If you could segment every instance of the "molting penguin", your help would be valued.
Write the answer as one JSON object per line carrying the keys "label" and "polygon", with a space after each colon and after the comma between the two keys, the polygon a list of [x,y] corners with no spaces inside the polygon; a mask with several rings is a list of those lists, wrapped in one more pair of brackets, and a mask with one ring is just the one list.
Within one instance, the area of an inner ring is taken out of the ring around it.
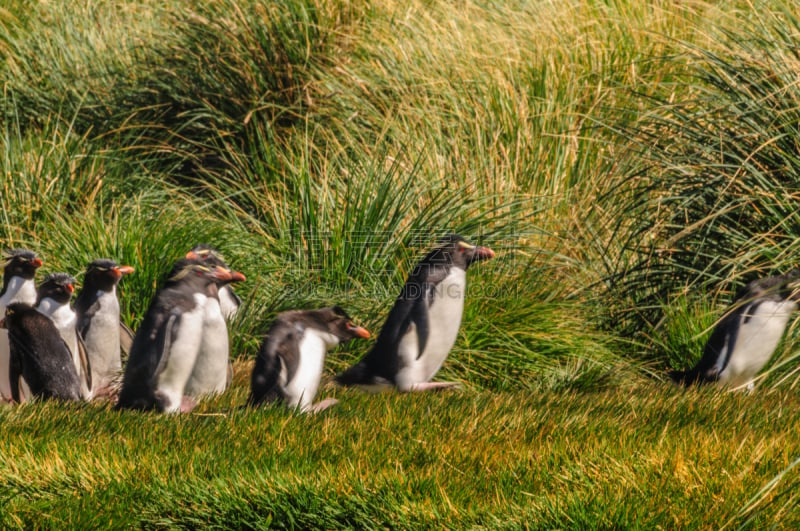
{"label": "molting penguin", "polygon": [[77,372],[68,348],[52,320],[29,305],[22,303],[13,303],[7,307],[4,320],[1,324],[7,329],[10,343],[10,378],[12,399],[20,401],[19,381],[22,376],[28,384],[32,396],[44,399],[80,400],[80,385]]}
{"label": "molting penguin", "polygon": [[207,266],[220,267],[229,271],[231,275],[229,280],[217,282],[209,285],[206,301],[201,345],[194,368],[185,388],[185,393],[194,398],[225,392],[232,378],[232,367],[229,354],[229,344],[226,320],[232,318],[241,300],[230,290],[230,283],[244,281],[245,277],[242,273],[230,270],[220,255],[210,247],[201,245],[196,247],[187,254],[187,259],[201,261]]}
{"label": "molting penguin", "polygon": [[[229,268],[221,254],[214,248],[206,244],[199,244],[186,254],[186,259],[198,260],[215,267],[219,265],[229,270]],[[241,299],[233,290],[230,284],[226,284],[220,287],[218,295],[220,309],[225,319],[229,320],[233,319],[241,304]],[[245,280],[244,276],[242,275],[231,280],[231,282],[239,282]]]}
{"label": "molting penguin", "polygon": [[192,372],[202,342],[206,300],[210,285],[216,282],[230,280],[231,272],[221,267],[211,268],[199,262],[181,259],[174,267],[165,285],[155,296],[135,336],[125,371],[117,405],[118,409],[158,410],[164,412],[184,411],[184,388]]}
{"label": "molting penguin", "polygon": [[84,277],[83,286],[76,300],[75,309],[77,316],[77,329],[84,343],[91,368],[92,392],[94,396],[112,393],[114,384],[119,377],[122,370],[121,347],[125,339],[130,344],[132,333],[120,322],[120,307],[117,295],[117,286],[123,276],[131,273],[135,270],[130,266],[120,266],[115,261],[107,259],[99,259],[88,264]]}
{"label": "molting penguin", "polygon": [[[0,320],[5,313],[6,309],[10,304],[17,302],[33,305],[37,297],[34,278],[37,270],[42,264],[42,260],[38,258],[34,252],[26,249],[13,249],[3,252],[4,265],[3,284],[0,294]],[[11,391],[9,374],[10,352],[8,336],[6,329],[0,329],[0,400],[11,400]]]}
{"label": "molting penguin", "polygon": [[38,298],[36,302],[36,309],[51,319],[69,350],[79,378],[81,397],[87,400],[91,399],[91,369],[84,345],[76,328],[77,320],[76,314],[70,306],[70,302],[74,289],[75,278],[66,273],[50,273],[38,287]]}
{"label": "molting penguin", "polygon": [[695,383],[715,382],[734,387],[746,386],[752,390],[754,377],[767,364],[783,335],[791,315],[797,309],[800,298],[800,269],[789,273],[751,281],[738,296],[732,307],[716,326],[704,349],[703,356],[694,368],[688,371],[672,371],[670,375],[674,382],[688,386]]}
{"label": "molting penguin", "polygon": [[265,402],[282,401],[292,408],[298,408],[302,411],[320,411],[333,404],[336,400],[328,400],[312,406],[321,378],[326,350],[352,338],[367,338],[370,334],[365,328],[353,325],[347,313],[337,306],[315,310],[283,312],[277,316],[261,346],[251,377],[251,393],[247,403],[254,406]]}
{"label": "molting penguin", "polygon": [[336,377],[336,381],[342,385],[355,385],[379,389],[389,386],[395,386],[402,391],[438,389],[456,386],[454,382],[430,382],[445,360],[455,342],[462,317],[466,287],[466,270],[472,263],[494,257],[494,252],[485,247],[471,245],[458,235],[447,235],[413,270],[396,301],[373,347],[362,360]]}

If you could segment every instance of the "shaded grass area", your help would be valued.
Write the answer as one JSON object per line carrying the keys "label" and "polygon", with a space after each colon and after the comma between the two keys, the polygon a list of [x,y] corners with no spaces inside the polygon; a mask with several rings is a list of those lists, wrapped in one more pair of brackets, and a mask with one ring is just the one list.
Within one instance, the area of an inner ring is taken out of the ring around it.
{"label": "shaded grass area", "polygon": [[[798,450],[798,397],[782,392],[758,395],[722,393],[712,390],[689,391],[638,380],[621,387],[595,392],[490,393],[466,391],[424,395],[374,394],[328,389],[323,393],[340,398],[340,405],[320,416],[301,416],[275,408],[256,410],[237,409],[246,391],[240,384],[191,415],[176,417],[114,412],[100,405],[73,406],[38,404],[0,410],[4,427],[0,462],[4,527],[31,527],[47,514],[55,527],[117,526],[191,526],[267,528],[408,528],[438,525],[453,528],[480,526],[491,528],[658,527],[716,528],[725,523],[745,523],[739,511],[753,494],[791,463]],[[750,523],[758,528],[772,523],[790,529],[800,523],[797,512],[781,511],[778,502]],[[782,501],[796,497],[793,492],[778,488],[767,499]],[[237,381],[247,366],[238,365]]]}

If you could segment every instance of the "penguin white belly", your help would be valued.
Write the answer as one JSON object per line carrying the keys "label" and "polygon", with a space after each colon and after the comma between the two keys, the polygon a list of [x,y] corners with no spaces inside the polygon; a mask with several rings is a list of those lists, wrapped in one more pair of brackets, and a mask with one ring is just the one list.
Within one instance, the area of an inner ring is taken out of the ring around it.
{"label": "penguin white belly", "polygon": [[746,384],[768,363],[784,333],[787,324],[793,311],[797,308],[797,304],[791,301],[764,301],[757,306],[754,312],[742,317],[733,351],[727,365],[720,374],[719,382],[726,385],[739,386]]}
{"label": "penguin white belly", "polygon": [[32,279],[28,280],[15,276],[10,279],[5,293],[0,300],[0,319],[5,316],[5,311],[7,306],[13,303],[20,302],[31,305],[35,304],[37,297],[35,283]]}
{"label": "penguin white belly", "polygon": [[186,385],[185,394],[196,397],[224,392],[228,384],[229,348],[228,331],[219,301],[212,297],[206,300],[201,344],[193,370]]}
{"label": "penguin white belly", "polygon": [[169,351],[162,354],[167,357],[164,367],[157,379],[156,391],[164,400],[164,411],[170,413],[179,412],[186,384],[193,370],[201,344],[204,315],[205,295],[194,294],[196,305],[191,311],[183,312],[179,321],[177,334],[169,345]]}
{"label": "penguin white belly", "polygon": [[418,340],[416,326],[410,326],[408,331],[402,338],[398,347],[401,368],[396,377],[396,386],[403,391],[410,391],[415,384],[428,382],[433,378],[443,364],[456,341],[463,312],[466,287],[466,271],[456,267],[452,267],[447,277],[437,285],[432,303],[428,310],[428,337],[423,352],[418,356]]}
{"label": "penguin white belly", "polygon": [[322,373],[327,347],[338,344],[338,339],[327,333],[312,329],[306,329],[298,345],[299,357],[297,369],[291,380],[285,384],[283,390],[287,405],[293,408],[299,408],[302,412],[310,409],[318,389]]}
{"label": "penguin white belly", "polygon": [[120,335],[119,304],[114,290],[110,292],[102,292],[98,298],[99,308],[93,317],[84,341],[92,375],[93,390],[96,391],[110,386],[122,370],[120,347]]}

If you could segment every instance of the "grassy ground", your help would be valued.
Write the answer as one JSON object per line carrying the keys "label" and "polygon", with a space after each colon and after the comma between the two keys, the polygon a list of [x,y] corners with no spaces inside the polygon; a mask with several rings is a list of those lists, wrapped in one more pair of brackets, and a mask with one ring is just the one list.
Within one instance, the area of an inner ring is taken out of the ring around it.
{"label": "grassy ground", "polygon": [[[451,527],[796,527],[796,417],[798,325],[794,322],[755,395],[676,391],[662,382],[667,369],[691,367],[736,289],[753,278],[794,268],[800,239],[800,180],[798,58],[800,10],[788,0],[504,2],[269,0],[6,2],[0,9],[0,245],[37,250],[45,262],[41,272],[66,271],[78,276],[90,260],[106,256],[137,268],[120,286],[124,320],[135,328],[170,264],[200,241],[214,244],[249,280],[236,288],[246,303],[231,328],[232,356],[244,364],[253,357],[273,315],[282,310],[340,303],[360,323],[377,332],[411,267],[442,233],[457,232],[494,249],[498,257],[471,269],[464,323],[441,377],[463,381],[467,392],[422,397],[339,393],[342,406],[320,417],[298,417],[279,411],[232,411],[245,400],[247,370],[239,370],[237,387],[188,418],[112,414],[101,405],[3,407],[1,510],[7,526],[36,527],[47,514],[57,527],[206,525],[272,527],[422,527],[432,522]],[[365,353],[370,342],[359,342],[328,358],[331,374]]]}
{"label": "grassy ground", "polygon": [[706,390],[685,392],[664,384],[642,382],[597,392],[497,393],[466,391],[428,395],[368,395],[353,391],[324,391],[342,401],[333,409],[319,416],[299,416],[276,408],[251,411],[238,409],[247,390],[238,386],[194,414],[177,418],[114,412],[101,405],[73,406],[46,404],[1,408],[0,471],[4,477],[2,527],[87,528],[91,527],[342,528],[406,528],[440,526],[448,528],[695,528],[795,528],[800,522],[795,506],[799,476],[791,471],[751,508],[747,502],[798,456],[798,399],[794,391],[749,395]]}

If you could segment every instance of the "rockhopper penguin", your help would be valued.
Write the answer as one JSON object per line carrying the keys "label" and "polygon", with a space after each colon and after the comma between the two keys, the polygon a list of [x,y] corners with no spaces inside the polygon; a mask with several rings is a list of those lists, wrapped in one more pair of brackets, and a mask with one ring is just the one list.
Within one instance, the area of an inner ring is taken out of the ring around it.
{"label": "rockhopper penguin", "polygon": [[7,328],[10,345],[10,370],[11,396],[17,403],[21,400],[19,384],[20,377],[24,377],[32,396],[43,399],[80,400],[80,384],[71,353],[52,320],[31,306],[23,303],[13,303],[6,308],[5,317],[0,326]]}
{"label": "rockhopper penguin", "polygon": [[454,387],[456,383],[430,381],[441,367],[455,342],[462,317],[466,287],[466,271],[472,263],[494,257],[494,252],[489,248],[471,245],[459,235],[446,235],[414,268],[396,301],[373,347],[362,360],[337,376],[336,381],[342,385],[356,385],[375,390],[393,386],[402,391],[418,391]]}
{"label": "rockhopper penguin", "polygon": [[347,313],[337,306],[315,310],[299,310],[283,312],[276,317],[261,346],[251,377],[251,393],[247,403],[253,406],[268,402],[281,401],[291,408],[297,408],[302,411],[320,411],[337,402],[332,399],[312,405],[321,379],[326,351],[344,341],[355,338],[367,338],[370,334],[365,328],[353,325]]}
{"label": "rockhopper penguin", "polygon": [[[5,314],[6,308],[11,304],[17,302],[33,305],[37,297],[34,278],[37,270],[42,264],[42,260],[38,258],[34,252],[26,249],[12,249],[3,252],[2,256],[4,260],[3,286],[0,292],[0,320]],[[0,328],[0,402],[11,399],[11,391],[9,374],[10,352],[7,330]]]}
{"label": "rockhopper penguin", "polygon": [[82,288],[76,299],[75,310],[77,317],[77,329],[85,345],[91,368],[92,386],[92,395],[101,396],[114,393],[114,387],[122,373],[121,343],[126,341],[130,344],[132,333],[120,322],[120,307],[117,292],[117,287],[122,277],[133,272],[134,267],[119,264],[109,259],[98,259],[87,265]]}
{"label": "rockhopper penguin", "polygon": [[694,368],[688,371],[674,371],[669,374],[674,381],[687,386],[696,383],[714,382],[733,387],[746,386],[752,390],[754,377],[767,364],[784,333],[792,313],[797,309],[800,298],[800,269],[789,273],[755,280],[746,285],[729,310],[714,329],[704,349],[703,356]]}
{"label": "rockhopper penguin", "polygon": [[184,401],[184,389],[194,367],[202,342],[206,300],[210,284],[229,281],[232,277],[229,271],[221,267],[209,267],[199,262],[185,259],[176,263],[165,285],[155,296],[135,336],[125,371],[117,405],[118,409],[158,410],[164,412],[179,412],[188,409]]}
{"label": "rockhopper penguin", "polygon": [[241,272],[231,271],[220,255],[210,247],[202,245],[195,247],[185,258],[199,261],[210,267],[221,267],[231,272],[230,280],[223,282],[216,282],[209,285],[206,301],[201,345],[194,368],[185,388],[185,394],[195,399],[224,392],[230,384],[233,374],[229,350],[229,341],[226,320],[233,317],[240,301],[230,288],[230,283],[244,281],[245,277]]}
{"label": "rockhopper penguin", "polygon": [[91,399],[91,372],[89,362],[84,345],[76,328],[77,320],[76,314],[70,306],[70,302],[74,291],[75,278],[66,273],[50,273],[39,286],[36,304],[36,309],[51,319],[69,350],[79,378],[81,398],[87,400]]}

